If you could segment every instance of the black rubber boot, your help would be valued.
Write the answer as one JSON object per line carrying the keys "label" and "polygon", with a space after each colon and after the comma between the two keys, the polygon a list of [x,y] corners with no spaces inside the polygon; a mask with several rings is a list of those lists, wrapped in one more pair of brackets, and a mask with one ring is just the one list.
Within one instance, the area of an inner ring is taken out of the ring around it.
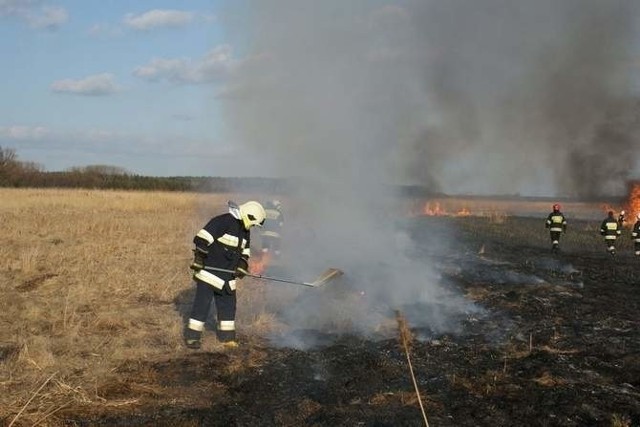
{"label": "black rubber boot", "polygon": [[196,350],[201,348],[201,338],[202,332],[193,330],[186,327],[184,334],[185,344],[188,348]]}

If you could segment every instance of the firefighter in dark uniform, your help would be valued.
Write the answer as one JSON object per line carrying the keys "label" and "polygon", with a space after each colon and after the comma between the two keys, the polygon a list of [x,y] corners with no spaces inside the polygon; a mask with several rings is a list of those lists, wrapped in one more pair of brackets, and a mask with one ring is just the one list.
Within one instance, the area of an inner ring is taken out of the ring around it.
{"label": "firefighter in dark uniform", "polygon": [[626,221],[626,213],[623,209],[623,211],[621,211],[619,216],[618,219],[619,228],[622,230]]}
{"label": "firefighter in dark uniform", "polygon": [[271,253],[276,256],[279,256],[281,252],[281,233],[284,223],[284,217],[282,213],[281,204],[279,200],[274,200],[265,203],[266,220],[261,232],[262,250],[263,253]]}
{"label": "firefighter in dark uniform", "polygon": [[607,218],[604,219],[601,225],[600,234],[604,237],[607,248],[607,250],[612,257],[615,257],[616,253],[615,244],[617,238],[621,233],[619,221],[614,217],[614,212],[609,210]]}
{"label": "firefighter in dark uniform", "polygon": [[552,212],[548,216],[545,225],[547,229],[549,229],[551,241],[552,241],[552,252],[557,253],[559,250],[559,242],[561,234],[566,232],[567,222],[565,217],[562,212],[559,204],[554,204],[552,207]]}
{"label": "firefighter in dark uniform", "polygon": [[[250,255],[250,228],[263,225],[265,218],[264,206],[255,201],[249,201],[241,205],[229,201],[229,212],[212,218],[194,237],[194,260],[190,267],[194,271],[193,277],[197,287],[190,318],[185,330],[185,343],[189,348],[198,349],[201,345],[201,337],[213,298],[215,302],[217,318],[217,338],[228,347],[237,347],[235,329],[236,301],[236,280],[244,277],[248,272],[248,262]],[[214,269],[222,269],[227,271],[218,271]]]}
{"label": "firefighter in dark uniform", "polygon": [[640,213],[638,213],[637,216],[637,220],[634,225],[632,231],[631,235],[634,240],[634,244],[635,256],[640,257]]}

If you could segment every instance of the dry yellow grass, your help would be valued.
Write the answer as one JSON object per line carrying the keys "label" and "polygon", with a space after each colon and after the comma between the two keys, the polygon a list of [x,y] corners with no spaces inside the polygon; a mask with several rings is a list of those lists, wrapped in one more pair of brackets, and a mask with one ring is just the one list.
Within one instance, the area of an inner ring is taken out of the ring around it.
{"label": "dry yellow grass", "polygon": [[[531,200],[512,198],[481,198],[460,196],[462,197],[431,198],[427,200],[421,199],[412,200],[407,210],[415,215],[431,215],[435,214],[442,215],[465,216],[470,215],[484,217],[495,223],[502,223],[510,216],[533,216],[546,218],[551,209],[553,201],[549,200]],[[622,210],[622,206],[612,206],[602,203],[570,201],[562,202],[562,209],[570,221],[575,218],[602,220],[606,215],[607,210],[612,209],[617,211]]]}
{"label": "dry yellow grass", "polygon": [[[110,381],[115,367],[127,360],[153,360],[157,358],[178,357],[187,352],[182,345],[183,316],[175,302],[181,300],[190,306],[188,295],[192,288],[189,270],[193,234],[213,215],[223,212],[229,195],[207,195],[191,193],[16,189],[0,189],[0,293],[0,419],[11,420],[20,413],[16,426],[22,421],[31,425],[42,417],[65,406],[80,404],[116,404],[99,396],[99,385]],[[249,284],[239,292],[238,329],[266,331],[269,318],[261,304],[262,299],[250,296],[259,287]],[[54,373],[52,380],[34,397],[34,391]],[[205,340],[216,340],[210,332]]]}

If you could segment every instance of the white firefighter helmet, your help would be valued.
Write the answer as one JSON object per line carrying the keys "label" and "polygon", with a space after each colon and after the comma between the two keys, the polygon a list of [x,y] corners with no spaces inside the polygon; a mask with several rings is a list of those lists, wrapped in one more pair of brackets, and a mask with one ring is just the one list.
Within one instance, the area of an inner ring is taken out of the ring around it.
{"label": "white firefighter helmet", "polygon": [[247,230],[254,226],[262,226],[264,222],[266,215],[265,211],[263,207],[259,202],[255,201],[249,201],[239,206],[240,214],[242,220],[244,225]]}

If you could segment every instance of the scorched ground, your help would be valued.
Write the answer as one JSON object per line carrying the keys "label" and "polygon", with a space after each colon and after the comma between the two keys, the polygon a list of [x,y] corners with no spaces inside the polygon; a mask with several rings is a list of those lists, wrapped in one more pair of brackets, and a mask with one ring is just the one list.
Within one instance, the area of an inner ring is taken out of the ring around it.
{"label": "scorched ground", "polygon": [[[623,235],[617,260],[606,255],[594,221],[572,221],[560,255],[552,257],[541,218],[507,217],[498,221],[478,217],[415,217],[406,226],[420,243],[441,229],[455,230],[444,252],[436,252],[425,244],[419,256],[436,265],[447,285],[474,301],[479,310],[461,319],[458,333],[439,334],[427,329],[414,329],[410,355],[430,426],[640,426],[640,261],[631,255],[629,238]],[[65,425],[194,426],[198,425],[243,426],[421,426],[423,421],[407,365],[406,356],[397,339],[369,340],[347,335],[337,336],[307,329],[300,334],[316,335],[322,345],[306,350],[274,347],[265,339],[244,335],[240,351],[195,352],[181,359],[128,362],[116,368],[117,380],[101,385],[98,393],[106,399],[134,403],[103,408],[73,406],[62,409],[48,421]],[[186,294],[175,301],[176,310],[184,310],[190,298]]]}

